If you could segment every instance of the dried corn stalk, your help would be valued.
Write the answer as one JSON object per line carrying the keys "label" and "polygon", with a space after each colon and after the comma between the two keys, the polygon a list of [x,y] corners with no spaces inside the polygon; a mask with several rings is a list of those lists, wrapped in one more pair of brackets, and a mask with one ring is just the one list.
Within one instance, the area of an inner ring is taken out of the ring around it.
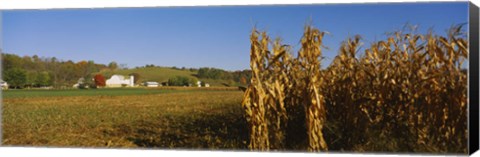
{"label": "dried corn stalk", "polygon": [[319,58],[321,54],[320,46],[323,33],[311,27],[306,27],[304,38],[302,41],[302,49],[299,53],[299,58],[293,59],[288,52],[290,47],[281,44],[280,40],[276,40],[273,45],[273,50],[271,53],[268,49],[269,42],[266,33],[262,33],[262,39],[258,42],[258,32],[254,30],[251,36],[252,47],[251,52],[251,60],[252,76],[251,83],[246,92],[242,103],[247,113],[247,119],[250,125],[250,149],[257,150],[284,149],[285,131],[287,124],[288,114],[286,109],[288,105],[295,108],[303,107],[308,114],[299,116],[306,116],[307,121],[306,123],[309,140],[309,150],[314,151],[327,150],[327,146],[323,138],[322,129],[325,119],[325,110],[323,106],[324,99],[319,89],[323,80],[320,71],[320,65]]}
{"label": "dried corn stalk", "polygon": [[254,30],[251,35],[251,55],[250,53],[251,61],[252,77],[250,81],[250,85],[247,89],[244,96],[242,104],[245,109],[248,123],[249,121],[250,135],[250,141],[249,148],[253,150],[259,150],[264,151],[269,150],[270,145],[269,140],[269,134],[267,121],[266,116],[267,104],[265,104],[267,100],[267,91],[264,86],[262,82],[265,81],[264,78],[265,63],[264,56],[266,56],[268,49],[268,39],[264,34],[262,41],[258,41],[258,32]]}
{"label": "dried corn stalk", "polygon": [[[306,115],[307,131],[309,147],[308,148],[309,151],[317,151],[328,150],[327,145],[324,139],[322,131],[325,121],[325,114],[324,97],[319,89],[323,81],[320,69],[321,46],[324,33],[319,31],[319,30],[309,26],[308,25],[305,29],[304,35],[301,41],[302,47],[299,53],[299,57],[300,65],[304,68],[304,72],[306,72],[306,77],[302,80],[296,80],[305,82],[307,88],[304,88],[303,99],[304,100],[303,104],[306,110]],[[298,90],[302,90],[303,89],[295,88]]]}
{"label": "dried corn stalk", "polygon": [[340,127],[335,132],[340,139],[333,139],[340,144],[334,145],[336,149],[370,151],[437,152],[466,152],[467,145],[466,112],[467,93],[466,89],[467,81],[466,74],[461,65],[463,61],[467,56],[466,41],[461,35],[461,27],[454,27],[449,33],[448,38],[436,36],[432,33],[421,35],[410,32],[395,32],[386,40],[374,43],[365,50],[364,56],[357,58],[358,37],[343,44],[338,55],[327,70],[325,90],[326,95],[328,120],[335,122]]}
{"label": "dried corn stalk", "polygon": [[[279,40],[274,42],[272,52],[268,51],[269,39],[263,32],[261,41],[257,40],[259,35],[255,30],[252,35],[251,65],[253,76],[242,103],[247,113],[247,119],[250,125],[250,149],[257,150],[285,149],[287,144],[291,148],[313,151],[324,151],[329,149],[353,151],[390,151],[413,152],[445,152],[466,153],[468,141],[467,122],[467,73],[462,64],[468,56],[467,41],[460,25],[449,30],[447,37],[437,36],[432,33],[421,35],[411,32],[395,32],[385,40],[373,43],[365,49],[363,54],[359,53],[361,36],[357,36],[344,42],[340,48],[339,53],[328,68],[323,70],[320,67],[321,49],[323,33],[311,27],[307,27],[301,42],[302,46],[296,58],[291,57],[287,46],[282,46]],[[295,141],[296,144],[305,146],[292,147],[288,142],[293,142],[285,138],[297,135],[303,138],[298,131],[305,131],[305,143]],[[298,125],[298,120],[305,121],[305,125]],[[285,130],[295,130],[293,135]]]}

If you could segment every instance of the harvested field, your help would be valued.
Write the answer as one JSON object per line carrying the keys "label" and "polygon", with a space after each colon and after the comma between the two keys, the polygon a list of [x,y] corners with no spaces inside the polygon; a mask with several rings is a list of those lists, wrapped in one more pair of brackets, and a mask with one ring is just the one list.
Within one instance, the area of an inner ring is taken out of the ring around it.
{"label": "harvested field", "polygon": [[246,149],[248,132],[240,103],[243,93],[239,91],[219,91],[185,92],[165,91],[160,93],[148,94],[123,95],[73,96],[23,97],[8,97],[3,99],[2,127],[3,135],[2,144],[9,146],[72,147],[103,147],[126,148],[146,147],[151,148],[228,149]]}

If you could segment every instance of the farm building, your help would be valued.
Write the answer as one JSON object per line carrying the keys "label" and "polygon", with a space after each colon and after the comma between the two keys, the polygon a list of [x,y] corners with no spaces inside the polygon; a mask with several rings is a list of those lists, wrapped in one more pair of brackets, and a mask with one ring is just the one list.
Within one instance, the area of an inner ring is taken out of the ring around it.
{"label": "farm building", "polygon": [[207,83],[201,81],[197,81],[197,86],[199,87],[203,87],[201,86],[205,87],[209,87],[210,85]]}
{"label": "farm building", "polygon": [[157,82],[146,82],[143,84],[147,87],[159,87],[159,83]]}
{"label": "farm building", "polygon": [[8,89],[8,83],[2,80],[0,80],[0,85],[1,89]]}
{"label": "farm building", "polygon": [[134,85],[134,76],[132,75],[131,74],[129,79],[125,79],[125,77],[121,75],[112,75],[110,79],[106,80],[106,87],[133,87]]}
{"label": "farm building", "polygon": [[78,79],[77,83],[72,86],[74,88],[79,88],[80,86],[80,85],[84,84],[85,79],[82,77]]}

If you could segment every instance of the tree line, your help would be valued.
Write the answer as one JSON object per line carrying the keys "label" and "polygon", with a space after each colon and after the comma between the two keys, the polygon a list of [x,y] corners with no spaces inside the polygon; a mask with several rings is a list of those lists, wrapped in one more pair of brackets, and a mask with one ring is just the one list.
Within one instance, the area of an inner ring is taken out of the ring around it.
{"label": "tree line", "polygon": [[10,86],[14,88],[39,87],[52,86],[56,88],[65,87],[69,87],[73,84],[77,83],[80,78],[83,78],[86,82],[92,81],[92,74],[104,69],[109,69],[114,70],[120,67],[116,62],[112,62],[108,65],[95,63],[93,60],[84,61],[86,60],[76,62],[69,60],[66,61],[60,60],[55,57],[40,57],[36,55],[30,56],[25,56],[21,57],[15,54],[1,53],[2,60],[2,72],[3,80],[7,82]]}
{"label": "tree line", "polygon": [[197,77],[200,78],[213,79],[232,80],[241,84],[244,85],[248,84],[247,80],[250,80],[252,72],[249,70],[236,71],[232,72],[223,70],[224,69],[211,68],[207,67],[203,67],[198,69]]}
{"label": "tree line", "polygon": [[[113,61],[108,64],[108,65],[96,63],[92,60],[84,60],[76,62],[69,60],[66,61],[57,59],[56,57],[40,57],[36,55],[22,57],[16,54],[2,53],[1,55],[2,67],[2,79],[8,83],[11,88],[27,88],[50,87],[59,88],[70,87],[74,84],[81,82],[84,84],[96,84],[94,75],[99,73],[101,71],[108,70],[127,69],[126,65],[117,63]],[[187,70],[196,73],[196,78],[201,79],[226,80],[232,81],[241,85],[247,85],[251,77],[251,70],[227,71],[222,69],[205,67],[199,68],[185,68],[169,67],[178,70]],[[196,83],[197,79],[177,77],[169,79],[169,84],[181,86]],[[138,81],[140,77],[136,72],[135,75],[135,83],[139,83]],[[147,64],[145,67],[161,67],[151,64]],[[137,69],[143,67],[136,67]]]}

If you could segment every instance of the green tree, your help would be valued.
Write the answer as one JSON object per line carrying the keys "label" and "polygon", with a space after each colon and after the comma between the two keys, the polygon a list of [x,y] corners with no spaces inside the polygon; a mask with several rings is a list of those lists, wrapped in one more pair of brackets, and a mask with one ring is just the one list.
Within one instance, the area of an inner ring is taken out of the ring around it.
{"label": "green tree", "polygon": [[3,70],[7,70],[12,69],[16,67],[23,67],[23,59],[18,56],[14,54],[3,54],[2,52],[2,66]]}
{"label": "green tree", "polygon": [[36,79],[35,84],[37,84],[39,86],[49,86],[50,84],[50,80],[51,80],[50,76],[48,72],[45,71],[43,72],[38,73]]}
{"label": "green tree", "polygon": [[25,70],[17,68],[13,68],[5,71],[3,76],[6,82],[7,82],[12,86],[15,88],[21,88],[26,84],[27,78],[27,74]]}
{"label": "green tree", "polygon": [[109,63],[108,66],[109,69],[114,70],[118,69],[118,64],[115,62],[113,61]]}
{"label": "green tree", "polygon": [[193,86],[197,86],[198,79],[196,78],[190,78],[189,81],[189,85]]}
{"label": "green tree", "polygon": [[178,83],[181,81],[176,77],[172,77],[174,78],[170,78],[168,81],[168,85],[171,86],[178,86],[182,83]]}
{"label": "green tree", "polygon": [[220,79],[227,80],[233,79],[233,77],[232,73],[229,72],[221,69],[211,68],[200,68],[198,71],[197,76],[200,78],[216,79]]}
{"label": "green tree", "polygon": [[84,77],[88,74],[88,70],[87,68],[88,62],[84,60],[80,61],[75,64],[75,72],[76,72],[78,76],[83,77]]}
{"label": "green tree", "polygon": [[89,75],[92,75],[93,71],[94,72],[100,71],[99,70],[95,64],[94,61],[91,60],[87,62],[87,76],[89,76],[93,78],[94,77]]}
{"label": "green tree", "polygon": [[195,78],[191,78],[183,76],[175,76],[177,77],[173,77],[168,80],[168,84],[171,86],[183,86],[196,85],[197,79]]}
{"label": "green tree", "polygon": [[54,86],[55,87],[59,86],[58,85],[58,76],[60,75],[59,73],[60,67],[59,69],[57,58],[55,57],[53,57],[51,61],[51,63],[53,66],[52,70],[50,74],[50,84]]}
{"label": "green tree", "polygon": [[55,74],[57,75],[57,83],[62,85],[71,84],[77,83],[77,80],[81,77],[76,71],[75,64],[74,62],[69,60],[69,61],[62,63],[59,68],[59,73]]}
{"label": "green tree", "polygon": [[35,86],[36,82],[37,76],[38,73],[35,71],[29,71],[27,72],[26,73],[26,81],[25,86],[30,87],[31,87]]}

